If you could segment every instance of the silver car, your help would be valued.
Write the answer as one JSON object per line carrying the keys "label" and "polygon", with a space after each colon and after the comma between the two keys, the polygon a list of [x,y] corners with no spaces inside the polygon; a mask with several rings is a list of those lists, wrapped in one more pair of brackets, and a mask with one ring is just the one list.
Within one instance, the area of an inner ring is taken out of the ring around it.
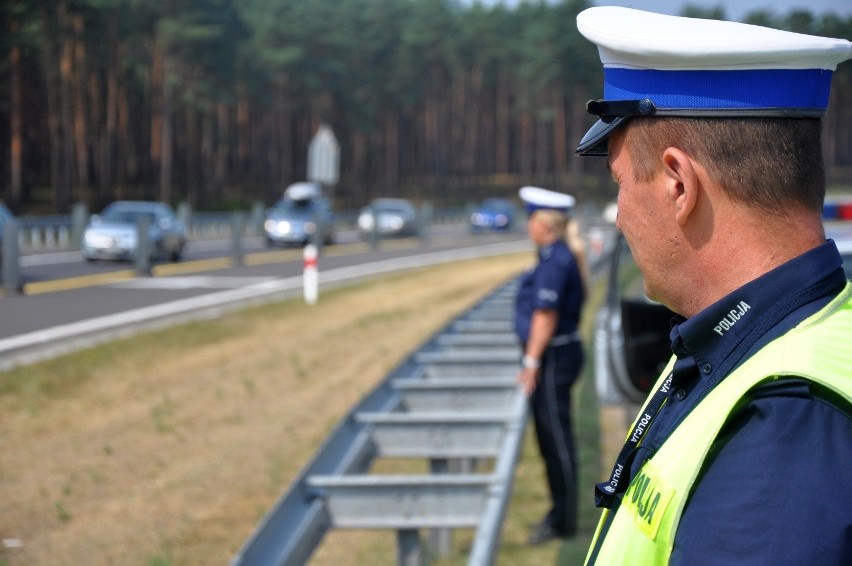
{"label": "silver car", "polygon": [[411,202],[405,199],[397,198],[379,198],[374,200],[367,206],[361,209],[358,219],[358,228],[360,235],[364,238],[369,238],[374,234],[380,237],[405,236],[413,236],[417,234],[418,228],[418,219],[417,210]]}
{"label": "silver car", "polygon": [[92,216],[84,231],[82,250],[83,258],[88,261],[103,260],[134,260],[139,249],[138,232],[141,223],[147,220],[147,247],[151,259],[161,258],[177,262],[181,260],[187,240],[186,228],[176,215],[171,207],[165,203],[142,201],[117,201],[106,206],[100,214]]}

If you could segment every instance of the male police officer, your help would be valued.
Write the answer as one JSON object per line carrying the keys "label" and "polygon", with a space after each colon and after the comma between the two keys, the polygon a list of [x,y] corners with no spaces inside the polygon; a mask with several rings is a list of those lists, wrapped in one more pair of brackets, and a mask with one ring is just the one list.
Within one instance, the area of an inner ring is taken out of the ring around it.
{"label": "male police officer", "polygon": [[523,349],[522,368],[517,378],[529,396],[538,443],[545,466],[552,506],[545,518],[532,531],[529,543],[536,544],[571,536],[576,532],[577,510],[576,488],[577,470],[571,419],[571,389],[582,366],[583,352],[578,332],[579,317],[584,299],[584,286],[578,262],[565,242],[569,208],[573,208],[574,200],[571,196],[535,187],[525,187],[518,191],[528,210],[528,234],[538,250],[538,264],[523,276],[516,299],[515,330]]}
{"label": "male police officer", "polygon": [[821,218],[825,182],[820,144],[821,117],[828,103],[832,70],[852,54],[849,41],[794,34],[745,24],[665,16],[621,8],[604,7],[585,10],[576,18],[580,32],[597,45],[604,67],[604,99],[588,103],[587,109],[600,118],[581,141],[577,154],[607,156],[608,167],[619,187],[617,227],[623,232],[642,271],[647,295],[678,313],[671,330],[673,357],[638,415],[609,479],[596,487],[597,504],[605,509],[586,562],[602,564],[852,564],[852,419],[852,283],[846,282],[835,243],[825,239]]}

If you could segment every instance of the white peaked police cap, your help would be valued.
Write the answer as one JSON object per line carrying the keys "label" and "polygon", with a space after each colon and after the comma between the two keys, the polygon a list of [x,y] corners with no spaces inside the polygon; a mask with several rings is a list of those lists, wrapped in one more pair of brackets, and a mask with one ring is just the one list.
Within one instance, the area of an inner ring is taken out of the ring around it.
{"label": "white peaked police cap", "polygon": [[806,35],[741,23],[663,15],[634,9],[610,6],[589,8],[577,15],[577,26],[581,34],[598,46],[604,77],[603,99],[588,101],[586,111],[600,118],[582,139],[576,151],[577,155],[607,155],[607,137],[632,116],[737,117],[822,117],[828,105],[832,74],[838,64],[852,57],[852,44],[848,40]]}
{"label": "white peaked police cap", "polygon": [[575,203],[575,198],[570,195],[532,186],[524,186],[519,191],[519,196],[524,202],[529,213],[542,209],[554,210],[562,212],[567,214]]}

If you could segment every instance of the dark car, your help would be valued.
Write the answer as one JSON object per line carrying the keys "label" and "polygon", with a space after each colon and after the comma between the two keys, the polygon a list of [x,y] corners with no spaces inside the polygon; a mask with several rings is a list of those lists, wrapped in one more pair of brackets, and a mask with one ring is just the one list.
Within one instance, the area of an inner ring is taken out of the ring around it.
{"label": "dark car", "polygon": [[408,236],[415,236],[418,231],[418,216],[417,211],[413,204],[408,200],[400,198],[376,198],[367,206],[363,207],[359,213],[358,222],[358,230],[362,238],[368,238],[375,234],[381,237]]}
{"label": "dark car", "polygon": [[305,245],[313,241],[315,237],[321,237],[324,244],[331,244],[334,240],[335,219],[330,202],[322,193],[321,188],[317,183],[296,183],[288,187],[283,196],[267,211],[264,228],[267,245]]}
{"label": "dark car", "polygon": [[503,231],[510,230],[514,227],[515,219],[515,205],[508,199],[494,197],[486,199],[480,203],[470,215],[470,227],[472,232],[489,231]]}
{"label": "dark car", "polygon": [[151,259],[162,258],[180,262],[187,239],[187,230],[168,204],[148,201],[116,201],[106,206],[100,214],[92,216],[84,231],[82,253],[85,260],[134,260],[139,247],[138,236],[138,227],[144,218],[148,225],[147,244]]}

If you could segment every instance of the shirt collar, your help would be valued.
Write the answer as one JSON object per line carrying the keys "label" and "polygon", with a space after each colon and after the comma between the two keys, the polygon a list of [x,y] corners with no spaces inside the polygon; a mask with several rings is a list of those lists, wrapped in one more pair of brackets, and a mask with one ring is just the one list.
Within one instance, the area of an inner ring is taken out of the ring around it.
{"label": "shirt collar", "polygon": [[[763,315],[772,311],[784,316],[792,313],[783,300],[835,274],[842,261],[833,242],[827,242],[780,266],[745,285],[688,319],[679,316],[673,319],[671,332],[672,350],[678,357],[693,356],[697,365],[706,374],[719,367],[733,352],[759,321]],[[790,311],[781,313],[786,308]]]}

